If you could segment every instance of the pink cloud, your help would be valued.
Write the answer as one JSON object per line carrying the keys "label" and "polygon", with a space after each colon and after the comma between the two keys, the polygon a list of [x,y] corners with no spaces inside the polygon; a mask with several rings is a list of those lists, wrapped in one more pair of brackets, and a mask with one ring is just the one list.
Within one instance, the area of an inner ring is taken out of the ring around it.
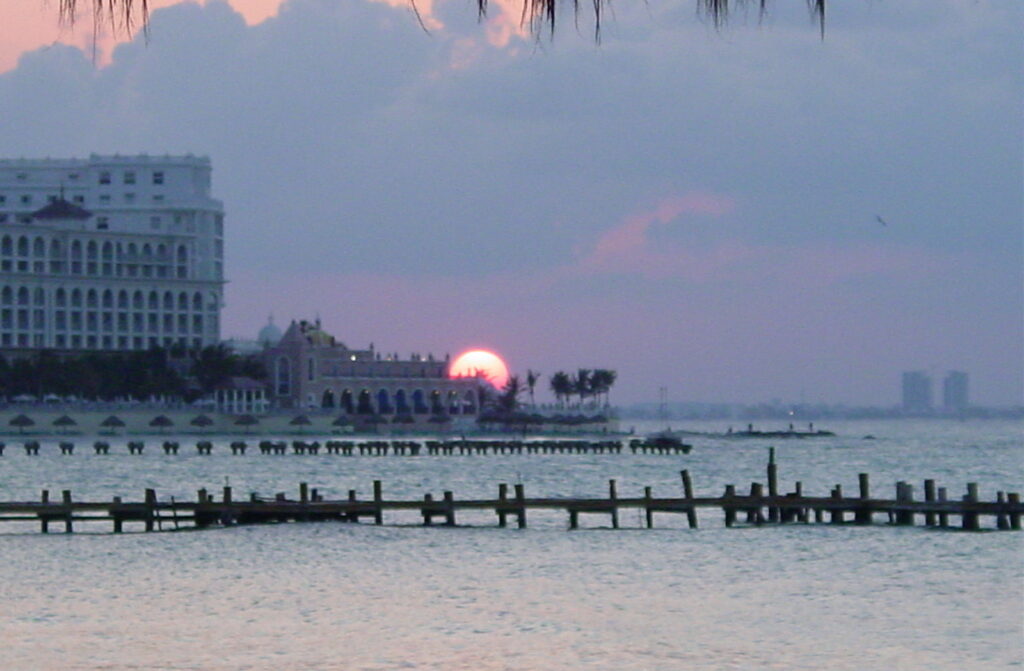
{"label": "pink cloud", "polygon": [[648,235],[652,227],[669,225],[685,214],[694,214],[719,217],[735,210],[735,202],[730,198],[715,194],[696,192],[684,195],[664,199],[651,210],[630,215],[619,225],[602,234],[589,252],[584,255],[578,265],[585,272],[597,272],[638,273],[646,275],[672,274],[684,268],[704,275],[723,263],[730,263],[744,256],[741,249],[733,248],[721,248],[712,257],[697,258],[681,249],[657,250],[650,243]]}

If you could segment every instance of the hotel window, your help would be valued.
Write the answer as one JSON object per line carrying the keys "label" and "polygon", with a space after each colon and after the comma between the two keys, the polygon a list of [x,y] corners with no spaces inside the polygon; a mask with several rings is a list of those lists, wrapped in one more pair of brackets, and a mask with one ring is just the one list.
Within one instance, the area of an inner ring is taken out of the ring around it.
{"label": "hotel window", "polygon": [[158,171],[153,173],[152,183],[155,185],[160,185],[164,184],[164,172]]}
{"label": "hotel window", "polygon": [[124,172],[124,179],[123,177],[124,184],[129,185],[134,185],[136,182],[136,173],[132,171]]}
{"label": "hotel window", "polygon": [[152,198],[154,202],[163,202],[164,200],[164,195],[162,194],[156,194]]}
{"label": "hotel window", "polygon": [[126,203],[133,203],[135,200],[135,194],[131,192],[124,194],[124,199]]}
{"label": "hotel window", "polygon": [[32,202],[32,196],[30,195],[22,195],[20,199],[21,204],[26,205],[30,205]]}
{"label": "hotel window", "polygon": [[97,220],[97,230],[108,230],[109,226],[109,217],[99,217]]}
{"label": "hotel window", "polygon": [[28,177],[27,173],[18,173],[15,178],[19,181],[25,181],[29,178]]}
{"label": "hotel window", "polygon": [[110,195],[108,194],[101,194],[99,197],[99,202],[103,204],[105,204],[110,203],[111,199]]}
{"label": "hotel window", "polygon": [[4,223],[7,221],[8,215],[3,213],[0,213],[0,223]]}
{"label": "hotel window", "polygon": [[150,217],[150,222],[151,228],[156,229],[161,229],[161,217],[157,216]]}
{"label": "hotel window", "polygon": [[0,194],[0,205],[5,205],[6,203],[6,196],[2,194]]}
{"label": "hotel window", "polygon": [[70,173],[68,176],[69,180],[73,181],[78,180],[80,176],[79,173]]}
{"label": "hotel window", "polygon": [[111,182],[111,173],[108,171],[104,171],[99,174],[98,184],[103,185],[109,185]]}

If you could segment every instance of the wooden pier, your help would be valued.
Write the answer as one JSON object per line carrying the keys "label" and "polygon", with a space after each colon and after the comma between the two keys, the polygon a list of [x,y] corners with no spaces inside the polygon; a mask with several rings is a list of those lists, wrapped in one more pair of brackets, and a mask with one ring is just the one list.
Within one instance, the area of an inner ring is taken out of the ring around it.
{"label": "wooden pier", "polygon": [[58,500],[44,490],[39,501],[0,503],[0,521],[37,521],[42,532],[48,532],[52,523],[70,534],[78,523],[110,522],[115,533],[123,532],[125,523],[138,523],[147,531],[263,523],[328,521],[384,523],[386,512],[416,511],[424,524],[454,526],[460,511],[493,511],[499,527],[506,527],[511,517],[518,528],[526,528],[529,511],[558,510],[567,513],[569,530],[579,528],[581,514],[596,514],[607,517],[613,530],[621,527],[620,510],[642,510],[642,527],[654,528],[655,514],[685,514],[688,528],[698,528],[698,509],[721,509],[725,526],[806,525],[818,522],[833,525],[870,525],[880,521],[893,526],[913,526],[919,523],[938,529],[958,528],[972,531],[982,529],[982,519],[992,520],[988,528],[1020,531],[1023,509],[1018,492],[998,492],[995,501],[980,501],[977,483],[968,483],[964,494],[955,498],[932,480],[923,481],[924,499],[915,499],[912,483],[896,482],[894,498],[871,498],[868,473],[859,473],[857,496],[845,496],[838,485],[826,496],[805,496],[799,481],[791,492],[779,494],[777,468],[773,449],[767,468],[767,490],[761,482],[751,483],[748,495],[737,493],[736,485],[728,484],[721,496],[696,496],[689,471],[681,471],[681,496],[655,497],[651,487],[645,487],[641,496],[621,497],[615,480],[609,480],[607,496],[596,498],[527,497],[524,484],[498,484],[496,499],[457,499],[450,490],[437,499],[429,492],[420,499],[385,499],[381,481],[373,481],[371,499],[360,499],[354,489],[342,500],[326,500],[317,490],[301,482],[295,500],[280,494],[268,499],[254,493],[244,500],[236,500],[231,487],[222,488],[219,499],[206,489],[199,489],[195,501],[160,500],[154,490],[148,488],[140,502],[125,502],[118,496],[109,501],[74,501],[71,491],[62,491]]}
{"label": "wooden pier", "polygon": [[[676,455],[688,453],[691,446],[686,444],[671,445],[656,441],[635,438],[627,441],[617,439],[597,440],[564,439],[550,440],[498,440],[464,439],[415,441],[411,440],[299,440],[283,441],[261,440],[251,445],[260,455],[314,455],[322,453],[344,456],[457,456],[523,454],[647,454]],[[177,440],[154,441],[154,449],[169,455],[177,455],[183,446]],[[232,440],[220,449],[230,449],[232,455],[245,455],[251,444],[243,440]],[[201,455],[212,455],[216,444],[209,440],[197,440],[194,445],[195,452]],[[131,440],[126,443],[128,455],[143,455],[147,446],[144,440]],[[26,456],[39,456],[42,445],[37,439],[21,443]],[[110,442],[104,440],[91,443],[94,454],[112,455]],[[64,455],[75,455],[75,443],[65,440],[53,445]],[[0,456],[3,456],[6,444],[0,441]]]}

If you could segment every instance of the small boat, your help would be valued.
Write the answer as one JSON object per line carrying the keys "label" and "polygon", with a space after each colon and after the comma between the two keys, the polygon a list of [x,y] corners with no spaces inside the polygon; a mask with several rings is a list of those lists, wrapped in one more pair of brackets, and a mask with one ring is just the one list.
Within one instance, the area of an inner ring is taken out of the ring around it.
{"label": "small boat", "polygon": [[674,432],[669,429],[650,434],[643,439],[643,443],[648,447],[656,449],[664,449],[688,454],[692,448],[691,444],[683,442],[680,434]]}

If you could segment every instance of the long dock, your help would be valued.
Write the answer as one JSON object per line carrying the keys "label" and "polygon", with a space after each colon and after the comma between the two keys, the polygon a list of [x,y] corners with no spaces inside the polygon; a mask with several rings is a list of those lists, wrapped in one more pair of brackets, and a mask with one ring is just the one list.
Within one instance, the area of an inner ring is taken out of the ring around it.
{"label": "long dock", "polygon": [[219,500],[207,489],[199,489],[195,501],[159,500],[154,490],[147,489],[141,502],[125,502],[118,496],[109,501],[78,502],[67,489],[54,501],[45,489],[39,501],[0,503],[0,521],[37,521],[45,534],[55,524],[70,534],[77,523],[111,521],[114,533],[123,532],[125,523],[140,523],[146,531],[251,524],[334,520],[355,523],[368,519],[381,526],[388,512],[417,511],[424,525],[455,526],[459,511],[493,511],[499,527],[506,527],[511,517],[518,528],[526,528],[529,511],[558,510],[567,513],[569,530],[578,528],[581,513],[607,516],[613,529],[620,528],[620,510],[643,510],[643,527],[653,529],[655,513],[686,514],[688,528],[699,528],[697,509],[721,509],[725,527],[825,523],[833,525],[872,525],[881,515],[885,523],[895,526],[913,526],[919,523],[939,529],[981,530],[981,518],[992,519],[991,529],[1020,531],[1023,509],[1018,492],[998,492],[995,501],[979,501],[978,483],[968,483],[965,495],[953,497],[933,480],[923,481],[924,499],[915,499],[913,484],[898,481],[894,498],[871,498],[868,473],[860,473],[858,496],[845,496],[838,485],[826,496],[805,496],[799,481],[792,492],[780,495],[773,449],[767,468],[767,490],[762,482],[751,483],[749,494],[737,493],[735,485],[727,485],[722,496],[695,496],[689,471],[681,471],[682,497],[655,497],[651,487],[645,487],[641,497],[620,497],[615,479],[609,481],[607,496],[599,498],[527,497],[524,484],[499,484],[496,499],[457,499],[450,490],[437,499],[429,492],[420,499],[386,499],[381,481],[374,481],[371,499],[358,499],[356,490],[349,490],[347,499],[326,501],[318,491],[301,482],[296,500],[280,494],[268,499],[253,493],[245,500],[235,500],[231,486],[223,487]]}
{"label": "long dock", "polygon": [[[687,454],[693,446],[685,443],[667,444],[663,442],[634,438],[627,441],[616,439],[586,440],[579,439],[517,440],[452,439],[448,440],[324,440],[263,440],[253,443],[243,440],[232,440],[227,445],[232,455],[244,455],[251,449],[265,455],[314,455],[322,453],[346,456],[450,456],[524,454]],[[183,446],[179,441],[165,440],[150,442],[153,451],[161,450],[165,454],[179,454]],[[44,444],[37,440],[25,440],[20,444],[27,456],[39,456]],[[56,441],[51,449],[58,450],[61,455],[74,455],[78,446],[71,440]],[[148,445],[144,440],[128,440],[126,446],[129,455],[143,455]],[[197,440],[194,449],[199,455],[211,455],[217,445],[211,440]],[[111,455],[110,441],[96,440],[90,445],[95,454]],[[6,444],[0,441],[0,457],[4,454]]]}

